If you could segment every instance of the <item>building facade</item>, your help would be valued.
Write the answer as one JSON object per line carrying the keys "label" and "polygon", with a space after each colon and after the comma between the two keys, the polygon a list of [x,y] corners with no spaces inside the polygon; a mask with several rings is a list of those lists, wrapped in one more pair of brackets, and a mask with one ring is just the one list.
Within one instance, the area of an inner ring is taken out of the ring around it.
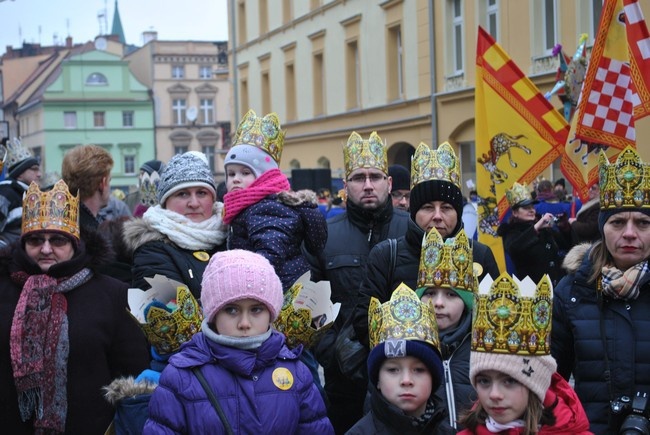
{"label": "building facade", "polygon": [[[410,166],[410,156],[421,141],[433,146],[448,140],[460,155],[463,180],[475,180],[474,84],[477,31],[479,25],[491,33],[519,66],[544,93],[554,86],[558,62],[552,55],[554,45],[561,42],[566,53],[574,54],[580,34],[587,33],[592,44],[602,7],[602,0],[387,0],[375,2],[360,0],[261,1],[253,0],[229,0],[231,65],[235,122],[250,108],[262,113],[277,112],[287,132],[281,168],[286,171],[296,168],[331,168],[333,178],[343,175],[342,146],[351,132],[356,131],[366,137],[375,129],[387,143],[389,162]],[[637,134],[640,139],[650,132],[646,119],[637,125]],[[561,176],[557,162],[544,174],[548,179]],[[641,0],[642,11],[650,13],[650,0]],[[551,101],[559,108],[561,104],[557,98]]]}

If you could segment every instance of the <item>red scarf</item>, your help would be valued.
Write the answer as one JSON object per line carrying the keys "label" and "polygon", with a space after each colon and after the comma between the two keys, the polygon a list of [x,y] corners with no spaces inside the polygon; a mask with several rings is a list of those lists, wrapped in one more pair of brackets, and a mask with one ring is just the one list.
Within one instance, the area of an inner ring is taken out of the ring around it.
{"label": "red scarf", "polygon": [[278,193],[290,190],[290,185],[286,176],[278,169],[271,169],[264,173],[254,181],[251,185],[244,189],[238,190],[228,193],[224,197],[223,223],[229,224],[243,211],[250,206],[257,203],[269,195]]}

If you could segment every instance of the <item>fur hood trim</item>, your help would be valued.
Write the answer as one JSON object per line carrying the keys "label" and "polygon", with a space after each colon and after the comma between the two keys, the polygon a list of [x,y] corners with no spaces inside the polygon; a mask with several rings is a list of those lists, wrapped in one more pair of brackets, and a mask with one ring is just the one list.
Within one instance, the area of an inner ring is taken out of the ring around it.
{"label": "fur hood trim", "polygon": [[113,406],[117,405],[122,400],[140,395],[153,393],[158,384],[148,380],[136,382],[133,376],[114,379],[109,385],[103,387],[105,399]]}
{"label": "fur hood trim", "polygon": [[166,242],[169,240],[167,236],[155,229],[152,225],[140,218],[135,218],[124,223],[123,230],[123,240],[128,251],[132,254],[139,247],[146,243],[154,241],[162,241]]}
{"label": "fur hood trim", "polygon": [[590,243],[583,243],[575,246],[567,253],[563,262],[563,267],[569,274],[577,272],[580,267],[585,256],[590,250],[593,245]]}
{"label": "fur hood trim", "polygon": [[290,206],[301,206],[299,205],[317,206],[318,202],[316,193],[307,189],[295,191],[282,191],[277,194],[278,200],[284,204]]}

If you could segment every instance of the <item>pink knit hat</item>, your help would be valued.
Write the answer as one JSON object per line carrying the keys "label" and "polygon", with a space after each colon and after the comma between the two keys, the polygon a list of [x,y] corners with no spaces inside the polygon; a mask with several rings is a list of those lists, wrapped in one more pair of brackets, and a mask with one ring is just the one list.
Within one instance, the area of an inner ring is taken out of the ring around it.
{"label": "pink knit hat", "polygon": [[204,316],[211,323],[218,311],[226,305],[235,301],[250,298],[261,302],[266,305],[271,315],[271,322],[275,321],[283,303],[283,297],[282,284],[273,267],[265,257],[250,251],[242,250],[232,250],[215,253],[210,260],[203,274],[202,283],[201,300]]}

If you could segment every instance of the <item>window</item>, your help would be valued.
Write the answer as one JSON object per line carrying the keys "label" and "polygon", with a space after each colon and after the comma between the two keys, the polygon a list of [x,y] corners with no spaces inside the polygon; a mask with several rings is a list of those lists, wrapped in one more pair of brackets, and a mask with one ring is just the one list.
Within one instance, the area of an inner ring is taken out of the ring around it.
{"label": "window", "polygon": [[200,79],[211,79],[212,77],[212,67],[210,66],[200,66],[199,75]]}
{"label": "window", "polygon": [[401,26],[393,26],[388,31],[387,59],[388,63],[387,67],[388,75],[388,97],[390,101],[401,99],[404,97],[403,68],[403,51],[401,30]]}
{"label": "window", "polygon": [[213,174],[215,171],[215,147],[213,146],[202,146],[202,151],[206,157],[211,171]]}
{"label": "window", "polygon": [[241,107],[249,107],[249,95],[248,80],[241,80],[240,83],[240,93]]}
{"label": "window", "polygon": [[73,129],[77,128],[77,113],[73,111],[68,111],[64,112],[64,128],[69,129]]}
{"label": "window", "polygon": [[86,80],[86,84],[89,85],[95,85],[93,86],[102,85],[107,85],[108,83],[107,79],[106,78],[103,74],[96,72],[90,74]]}
{"label": "window", "polygon": [[172,66],[172,78],[176,79],[180,79],[184,78],[184,68],[183,66],[175,65],[176,66]]}
{"label": "window", "polygon": [[124,173],[126,175],[134,175],[135,173],[135,156],[131,155],[128,155],[124,156],[124,163],[123,161]]}
{"label": "window", "polygon": [[347,88],[346,92],[347,104],[347,109],[360,108],[360,70],[359,57],[358,44],[356,40],[348,42],[346,48],[346,84]]}
{"label": "window", "polygon": [[463,21],[462,6],[463,8],[462,0],[453,0],[452,9],[452,25],[453,29],[452,36],[453,45],[452,60],[453,69],[456,74],[463,72]]}
{"label": "window", "polygon": [[267,33],[269,28],[268,23],[268,8],[267,4],[268,0],[259,0],[258,7],[259,23],[259,27],[260,35],[263,35]]}
{"label": "window", "polygon": [[188,151],[189,146],[174,146],[174,154],[182,154]]}
{"label": "window", "polygon": [[325,96],[325,84],[324,65],[323,52],[314,54],[313,59],[313,90],[314,94],[313,98],[314,112],[314,116],[322,115],[326,112],[324,108],[325,104],[324,100]]}
{"label": "window", "polygon": [[97,112],[93,112],[93,126],[97,128],[102,128],[106,127],[105,122],[105,112],[101,111],[95,111]]}
{"label": "window", "polygon": [[271,102],[271,98],[270,79],[269,72],[267,71],[262,73],[261,78],[261,95],[262,113],[268,113],[272,110],[270,108]]}
{"label": "window", "polygon": [[591,41],[594,41],[599,27],[601,13],[602,13],[603,0],[591,0],[592,5],[591,12],[591,27],[589,35]]}
{"label": "window", "polygon": [[290,63],[285,66],[285,84],[286,116],[288,121],[296,120],[296,86],[294,64]]}
{"label": "window", "polygon": [[200,100],[200,118],[199,122],[204,125],[214,124],[215,118],[214,99],[202,98]]}
{"label": "window", "polygon": [[133,127],[134,125],[134,112],[132,111],[123,111],[122,114],[122,123],[123,127]]}
{"label": "window", "polygon": [[283,0],[283,4],[282,8],[283,14],[283,24],[285,24],[289,23],[292,19],[292,11],[291,0]]}
{"label": "window", "polygon": [[172,103],[173,119],[174,124],[181,125],[185,124],[186,120],[186,114],[187,108],[185,99],[173,99]]}
{"label": "window", "polygon": [[246,24],[247,22],[246,17],[246,13],[245,0],[239,0],[237,8],[237,18],[238,26],[237,24],[238,34],[238,39],[239,44],[244,44],[247,40],[247,33]]}
{"label": "window", "polygon": [[543,20],[543,33],[544,37],[543,42],[544,44],[543,49],[545,54],[549,54],[552,52],[553,48],[558,40],[556,25],[556,13],[557,9],[556,0],[543,0],[543,12],[542,16]]}
{"label": "window", "polygon": [[487,0],[486,19],[486,29],[495,40],[497,39],[498,25],[498,0]]}

